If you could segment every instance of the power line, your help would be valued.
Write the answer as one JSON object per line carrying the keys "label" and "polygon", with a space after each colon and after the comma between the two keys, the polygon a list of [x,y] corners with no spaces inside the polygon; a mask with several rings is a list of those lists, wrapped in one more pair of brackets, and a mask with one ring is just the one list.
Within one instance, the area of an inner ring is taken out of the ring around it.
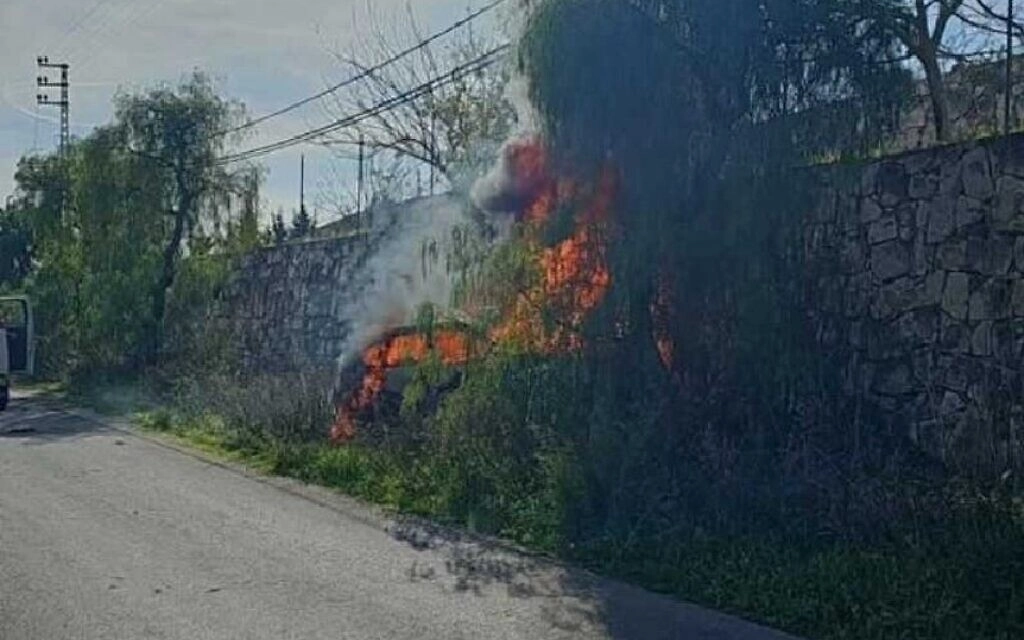
{"label": "power line", "polygon": [[65,46],[69,38],[80,30],[91,17],[101,8],[111,0],[98,0],[58,38],[58,48],[57,57],[65,56],[70,52],[65,50]]}
{"label": "power line", "polygon": [[307,97],[260,117],[219,133],[216,135],[227,135],[256,126],[266,121],[292,111],[335,92],[358,81],[371,76],[378,71],[399,61],[417,51],[421,50],[438,40],[450,34],[499,6],[508,0],[493,0],[493,1],[424,40],[367,69],[343,81],[333,85],[313,95]]}
{"label": "power line", "polygon": [[75,42],[66,43],[67,52],[64,57],[73,59],[80,74],[85,70],[91,71],[95,60],[110,52],[96,44],[98,39],[109,38],[107,34],[123,32],[154,12],[162,5],[163,0],[150,0],[146,2],[139,0],[128,0],[118,8],[104,7],[109,10],[104,12],[86,28],[78,33]]}
{"label": "power line", "polygon": [[445,75],[434,78],[414,88],[387,99],[360,112],[344,117],[322,126],[278,141],[225,156],[218,160],[218,164],[230,164],[258,157],[323,136],[338,130],[350,127],[372,117],[392,110],[430,93],[434,89],[445,86],[496,63],[496,56],[512,48],[508,43],[494,48],[478,57],[453,69]]}

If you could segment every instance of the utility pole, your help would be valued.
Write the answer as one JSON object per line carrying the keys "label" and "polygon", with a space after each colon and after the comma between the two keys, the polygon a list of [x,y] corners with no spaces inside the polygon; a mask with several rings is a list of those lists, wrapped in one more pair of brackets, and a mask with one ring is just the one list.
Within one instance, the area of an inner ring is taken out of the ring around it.
{"label": "utility pole", "polygon": [[429,95],[431,115],[430,126],[430,178],[429,185],[431,197],[435,194],[436,174],[435,166],[436,162],[436,109],[434,99],[433,87],[431,86]]}
{"label": "utility pole", "polygon": [[[359,143],[358,166],[357,191],[357,197],[356,226],[357,234],[360,230],[362,221],[362,199],[364,176],[365,142],[364,136],[360,133]],[[368,244],[369,238],[369,232],[367,231],[366,239]]]}
{"label": "utility pole", "polygon": [[1006,34],[1006,70],[1004,104],[1004,120],[1005,134],[1008,138],[1011,132],[1012,122],[1011,124],[1013,80],[1012,74],[1013,66],[1013,24],[1014,4],[1013,0],[1008,0],[1007,7]]}
{"label": "utility pole", "polygon": [[[40,70],[51,69],[60,69],[60,80],[56,82],[51,81],[47,75],[37,75],[37,86],[41,91],[37,95],[37,105],[56,106],[60,108],[60,151],[62,183],[60,188],[61,192],[61,206],[60,215],[62,222],[65,218],[68,198],[68,191],[70,180],[68,162],[70,130],[70,98],[69,63],[51,63],[47,56],[37,56],[37,66]],[[50,100],[49,95],[42,91],[51,88],[60,88],[60,99],[56,101]]]}
{"label": "utility pole", "polygon": [[304,199],[304,153],[300,157],[300,205],[299,209],[300,215],[305,212]]}
{"label": "utility pole", "polygon": [[65,159],[69,149],[70,128],[69,124],[70,112],[70,98],[69,63],[51,63],[47,56],[38,56],[36,65],[41,69],[60,69],[60,80],[56,83],[44,75],[37,76],[37,85],[40,89],[53,88],[60,88],[60,101],[52,101],[46,93],[37,93],[37,104],[42,105],[59,107],[61,113],[60,128],[60,156]]}

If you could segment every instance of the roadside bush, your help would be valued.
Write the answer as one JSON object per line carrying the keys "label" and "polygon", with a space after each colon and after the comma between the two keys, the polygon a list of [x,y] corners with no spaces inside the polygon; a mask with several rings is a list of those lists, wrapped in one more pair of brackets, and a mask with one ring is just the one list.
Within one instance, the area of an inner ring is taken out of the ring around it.
{"label": "roadside bush", "polygon": [[176,381],[174,394],[176,406],[188,416],[215,415],[222,419],[228,432],[241,442],[256,444],[263,443],[280,443],[299,444],[324,441],[334,414],[330,394],[333,376],[329,374],[282,374],[238,375],[217,371],[199,375],[182,377]]}

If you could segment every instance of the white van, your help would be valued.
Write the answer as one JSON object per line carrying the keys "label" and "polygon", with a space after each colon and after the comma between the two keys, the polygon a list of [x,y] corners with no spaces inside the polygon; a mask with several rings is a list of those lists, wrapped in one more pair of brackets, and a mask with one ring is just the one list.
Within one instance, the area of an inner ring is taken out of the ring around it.
{"label": "white van", "polygon": [[11,374],[15,373],[34,374],[34,350],[32,309],[29,300],[26,296],[0,297],[0,411],[5,410],[10,398]]}

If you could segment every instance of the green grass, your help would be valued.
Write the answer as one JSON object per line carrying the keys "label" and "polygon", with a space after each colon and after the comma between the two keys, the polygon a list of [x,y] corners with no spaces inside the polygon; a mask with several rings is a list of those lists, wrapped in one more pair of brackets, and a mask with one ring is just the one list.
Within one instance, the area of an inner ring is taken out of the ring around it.
{"label": "green grass", "polygon": [[31,379],[15,375],[12,379],[13,388],[20,392],[24,392],[37,397],[59,397],[66,393],[67,388],[66,384],[58,381]]}
{"label": "green grass", "polygon": [[[563,550],[562,556],[598,572],[811,638],[849,640],[1024,638],[1024,528],[1020,522],[988,510],[963,515],[929,537],[861,547],[835,543],[806,546],[763,538],[728,538],[693,535],[645,540],[604,540]],[[396,511],[412,513],[466,526],[474,524],[472,515],[458,510],[445,483],[450,471],[440,463],[404,458],[358,446],[288,445],[237,435],[216,417],[186,418],[163,410],[144,415],[141,426],[222,459],[243,463],[259,470],[333,488]],[[547,523],[541,513],[527,508],[511,523],[496,527],[496,532],[535,549],[551,552]]]}
{"label": "green grass", "polygon": [[935,542],[917,548],[895,545],[870,549],[836,545],[809,550],[765,540],[733,539],[690,540],[635,548],[626,553],[598,547],[579,553],[578,559],[597,570],[718,609],[757,619],[763,623],[811,638],[848,639],[928,638],[933,639],[1024,638],[1024,536],[1018,531],[1002,532],[979,544],[960,539],[949,545]]}

